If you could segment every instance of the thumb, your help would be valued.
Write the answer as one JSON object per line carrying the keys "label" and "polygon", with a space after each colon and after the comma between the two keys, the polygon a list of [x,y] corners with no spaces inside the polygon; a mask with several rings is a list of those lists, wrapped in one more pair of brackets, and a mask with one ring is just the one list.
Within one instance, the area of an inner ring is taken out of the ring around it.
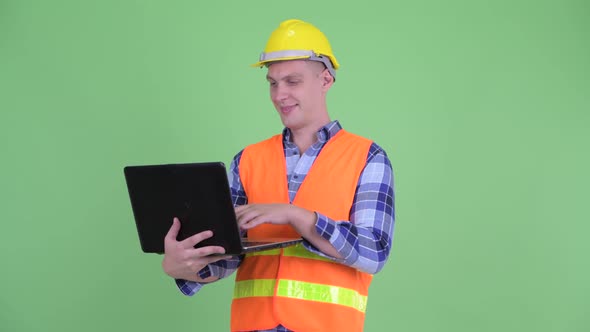
{"label": "thumb", "polygon": [[180,222],[176,216],[173,220],[173,223],[168,232],[166,235],[166,239],[176,241],[181,225],[180,226]]}

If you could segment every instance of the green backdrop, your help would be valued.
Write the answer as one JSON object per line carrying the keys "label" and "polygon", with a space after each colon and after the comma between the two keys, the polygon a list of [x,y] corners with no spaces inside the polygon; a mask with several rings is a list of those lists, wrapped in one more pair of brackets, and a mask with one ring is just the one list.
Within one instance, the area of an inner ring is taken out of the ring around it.
{"label": "green backdrop", "polygon": [[161,269],[161,257],[141,253],[123,176],[124,165],[222,160],[228,164],[240,148],[281,131],[281,123],[270,102],[264,70],[247,66],[256,61],[271,31],[284,19],[300,18],[316,24],[327,34],[342,66],[329,98],[329,111],[348,130],[373,139],[387,150],[396,175],[396,223],[394,244],[389,263],[374,279],[369,298],[365,331],[590,331],[589,151],[590,135],[590,3],[584,0],[536,1],[344,1],[15,1],[0,0],[0,331],[228,331],[233,277],[205,288],[196,297],[183,297]]}

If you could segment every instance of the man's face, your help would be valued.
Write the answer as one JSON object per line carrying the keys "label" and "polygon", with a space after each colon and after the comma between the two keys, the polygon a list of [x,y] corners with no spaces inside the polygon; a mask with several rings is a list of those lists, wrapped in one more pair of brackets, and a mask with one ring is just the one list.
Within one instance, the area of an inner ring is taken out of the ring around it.
{"label": "man's face", "polygon": [[279,114],[284,125],[292,130],[298,130],[311,126],[315,128],[323,126],[325,108],[325,94],[331,84],[326,85],[325,78],[326,72],[322,64],[317,62],[301,60],[290,60],[271,64],[268,69],[267,78],[270,85],[270,93],[271,99],[275,107]]}

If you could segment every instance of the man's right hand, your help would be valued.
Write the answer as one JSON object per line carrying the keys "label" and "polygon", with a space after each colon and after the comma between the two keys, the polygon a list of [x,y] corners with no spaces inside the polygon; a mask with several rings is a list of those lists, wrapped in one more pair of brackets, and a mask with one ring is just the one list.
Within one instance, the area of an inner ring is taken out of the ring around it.
{"label": "man's right hand", "polygon": [[204,279],[199,278],[198,272],[209,264],[217,261],[230,258],[232,256],[209,256],[213,254],[225,254],[224,248],[219,246],[209,246],[198,248],[194,248],[194,246],[204,240],[213,236],[213,231],[205,231],[194,235],[181,241],[177,241],[177,236],[180,229],[180,221],[175,217],[173,223],[165,238],[165,255],[162,264],[164,272],[172,278],[188,280],[198,282],[208,282],[216,280],[216,277]]}

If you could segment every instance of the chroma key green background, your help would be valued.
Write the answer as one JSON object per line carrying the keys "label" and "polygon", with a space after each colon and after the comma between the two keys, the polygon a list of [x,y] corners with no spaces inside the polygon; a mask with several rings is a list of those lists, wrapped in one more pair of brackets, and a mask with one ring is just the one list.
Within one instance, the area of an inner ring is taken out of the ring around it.
{"label": "chroma key green background", "polygon": [[284,19],[298,18],[310,21],[326,33],[342,66],[329,97],[329,111],[347,130],[371,138],[387,150],[394,166],[397,220],[391,260],[375,278],[369,296],[365,331],[516,331],[590,331],[590,216],[588,212],[590,179],[590,4],[581,0],[545,1],[339,1],[127,1],[30,1],[0,0],[0,331],[228,331],[233,277],[208,286],[194,297],[184,297],[161,269],[161,256],[141,253],[123,175],[123,166],[132,164],[221,161],[228,164],[239,149],[281,131],[282,127],[269,99],[264,69],[252,69],[271,32]]}

